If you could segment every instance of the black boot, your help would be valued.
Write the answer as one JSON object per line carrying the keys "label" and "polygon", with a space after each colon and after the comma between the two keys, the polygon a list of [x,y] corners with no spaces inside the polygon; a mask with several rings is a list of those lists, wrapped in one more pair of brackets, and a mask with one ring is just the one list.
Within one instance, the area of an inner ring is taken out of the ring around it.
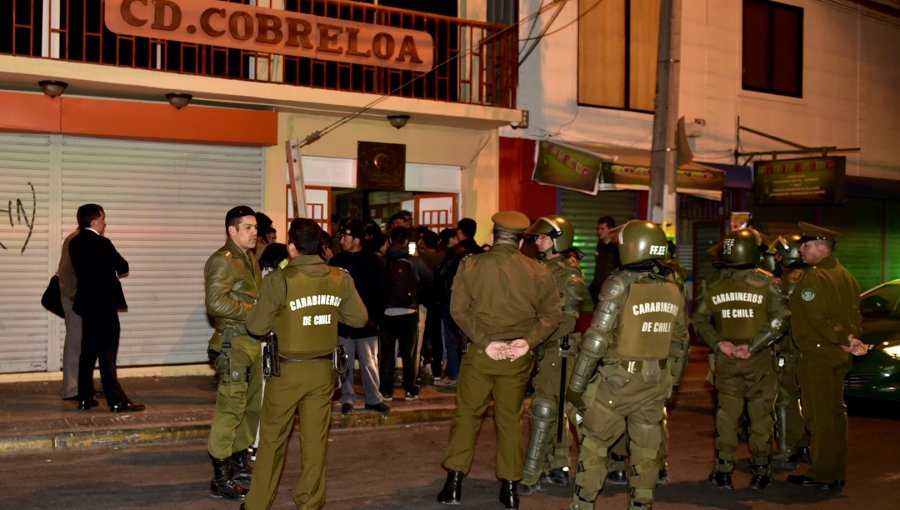
{"label": "black boot", "polygon": [[209,492],[210,496],[217,499],[240,500],[244,500],[247,492],[247,489],[236,483],[232,478],[232,471],[231,458],[221,459],[213,459],[212,460],[214,472],[214,476],[211,482]]}
{"label": "black boot", "polygon": [[733,489],[733,484],[732,480],[731,473],[723,472],[715,472],[709,475],[709,480],[717,487],[723,489]]}
{"label": "black boot", "polygon": [[233,472],[232,479],[237,482],[246,486],[250,485],[252,477],[252,468],[249,462],[249,453],[247,449],[233,453],[231,457]]}
{"label": "black boot", "polygon": [[437,499],[440,503],[454,505],[460,504],[461,500],[461,490],[463,477],[463,473],[459,471],[449,470],[443,489],[438,494]]}
{"label": "black boot", "polygon": [[499,496],[499,501],[503,504],[506,509],[519,509],[518,481],[513,481],[502,479]]}

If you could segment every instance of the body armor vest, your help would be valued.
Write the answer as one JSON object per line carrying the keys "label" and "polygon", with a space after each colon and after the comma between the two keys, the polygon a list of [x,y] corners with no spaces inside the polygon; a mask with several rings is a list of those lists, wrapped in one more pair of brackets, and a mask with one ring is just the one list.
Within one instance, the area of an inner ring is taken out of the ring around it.
{"label": "body armor vest", "polygon": [[303,352],[320,353],[334,349],[337,344],[338,310],[343,298],[339,294],[340,288],[335,278],[330,275],[323,277],[311,277],[292,267],[288,267],[283,270],[287,288],[286,302],[277,315],[275,321],[275,331],[288,333],[279,339],[279,349],[283,352]]}
{"label": "body armor vest", "polygon": [[756,335],[768,322],[767,307],[767,295],[768,291],[764,284],[754,286],[746,280],[744,275],[735,274],[740,280],[732,279],[720,280],[716,286],[709,290],[709,304],[715,318],[716,329],[724,339],[736,343],[745,343]]}
{"label": "body armor vest", "polygon": [[627,298],[620,314],[618,342],[615,349],[623,358],[635,360],[644,359],[653,359],[660,360],[668,357],[676,319],[684,303],[683,296],[675,283],[662,281],[647,283],[634,283],[630,285]]}

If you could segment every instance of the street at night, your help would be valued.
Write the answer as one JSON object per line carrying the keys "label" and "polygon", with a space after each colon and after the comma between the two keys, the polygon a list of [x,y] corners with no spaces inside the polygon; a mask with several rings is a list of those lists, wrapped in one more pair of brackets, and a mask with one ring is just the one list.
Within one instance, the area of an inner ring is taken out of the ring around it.
{"label": "street at night", "polygon": [[[57,509],[238,509],[237,503],[211,499],[206,495],[210,474],[205,442],[112,449],[66,450],[4,457],[0,466],[3,494],[0,510]],[[671,450],[669,482],[659,488],[655,508],[676,510],[699,509],[842,509],[895,510],[900,499],[900,447],[896,417],[850,416],[850,459],[847,485],[840,494],[798,487],[784,483],[785,471],[776,473],[776,483],[764,492],[746,489],[750,479],[745,446],[740,449],[734,491],[717,490],[706,480],[712,460],[712,409],[704,399],[691,399],[670,413]],[[328,457],[328,509],[446,509],[434,499],[446,476],[440,464],[448,436],[449,422],[384,427],[336,429],[330,435]],[[485,421],[472,470],[464,482],[461,508],[480,509],[503,508],[496,499],[499,484],[494,478],[494,434],[491,418]],[[292,438],[289,457],[274,509],[294,508],[290,495],[300,470],[296,433]],[[522,498],[521,509],[560,509],[567,506],[570,490],[553,487],[538,494]],[[625,508],[628,494],[624,486],[608,484],[598,500],[597,508]]]}

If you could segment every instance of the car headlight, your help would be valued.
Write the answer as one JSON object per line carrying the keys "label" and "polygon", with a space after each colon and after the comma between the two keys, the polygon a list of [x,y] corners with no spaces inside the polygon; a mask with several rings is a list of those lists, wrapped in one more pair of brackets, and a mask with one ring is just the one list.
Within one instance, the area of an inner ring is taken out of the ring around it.
{"label": "car headlight", "polygon": [[900,359],[900,345],[892,345],[894,346],[887,347],[883,349],[883,352],[889,356],[895,359]]}

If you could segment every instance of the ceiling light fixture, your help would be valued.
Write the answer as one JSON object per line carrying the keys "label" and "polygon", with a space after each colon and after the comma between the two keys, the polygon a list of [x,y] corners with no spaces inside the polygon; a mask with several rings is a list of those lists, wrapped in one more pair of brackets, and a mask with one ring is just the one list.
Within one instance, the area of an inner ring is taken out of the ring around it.
{"label": "ceiling light fixture", "polygon": [[406,114],[396,114],[394,115],[388,115],[387,118],[392,126],[399,130],[400,129],[406,126],[407,123],[410,118],[410,116]]}
{"label": "ceiling light fixture", "polygon": [[38,84],[44,94],[51,98],[55,98],[63,94],[68,85],[65,81],[43,80],[38,82]]}
{"label": "ceiling light fixture", "polygon": [[184,93],[167,93],[165,96],[169,103],[171,105],[177,109],[182,109],[190,103],[192,99],[192,95]]}

